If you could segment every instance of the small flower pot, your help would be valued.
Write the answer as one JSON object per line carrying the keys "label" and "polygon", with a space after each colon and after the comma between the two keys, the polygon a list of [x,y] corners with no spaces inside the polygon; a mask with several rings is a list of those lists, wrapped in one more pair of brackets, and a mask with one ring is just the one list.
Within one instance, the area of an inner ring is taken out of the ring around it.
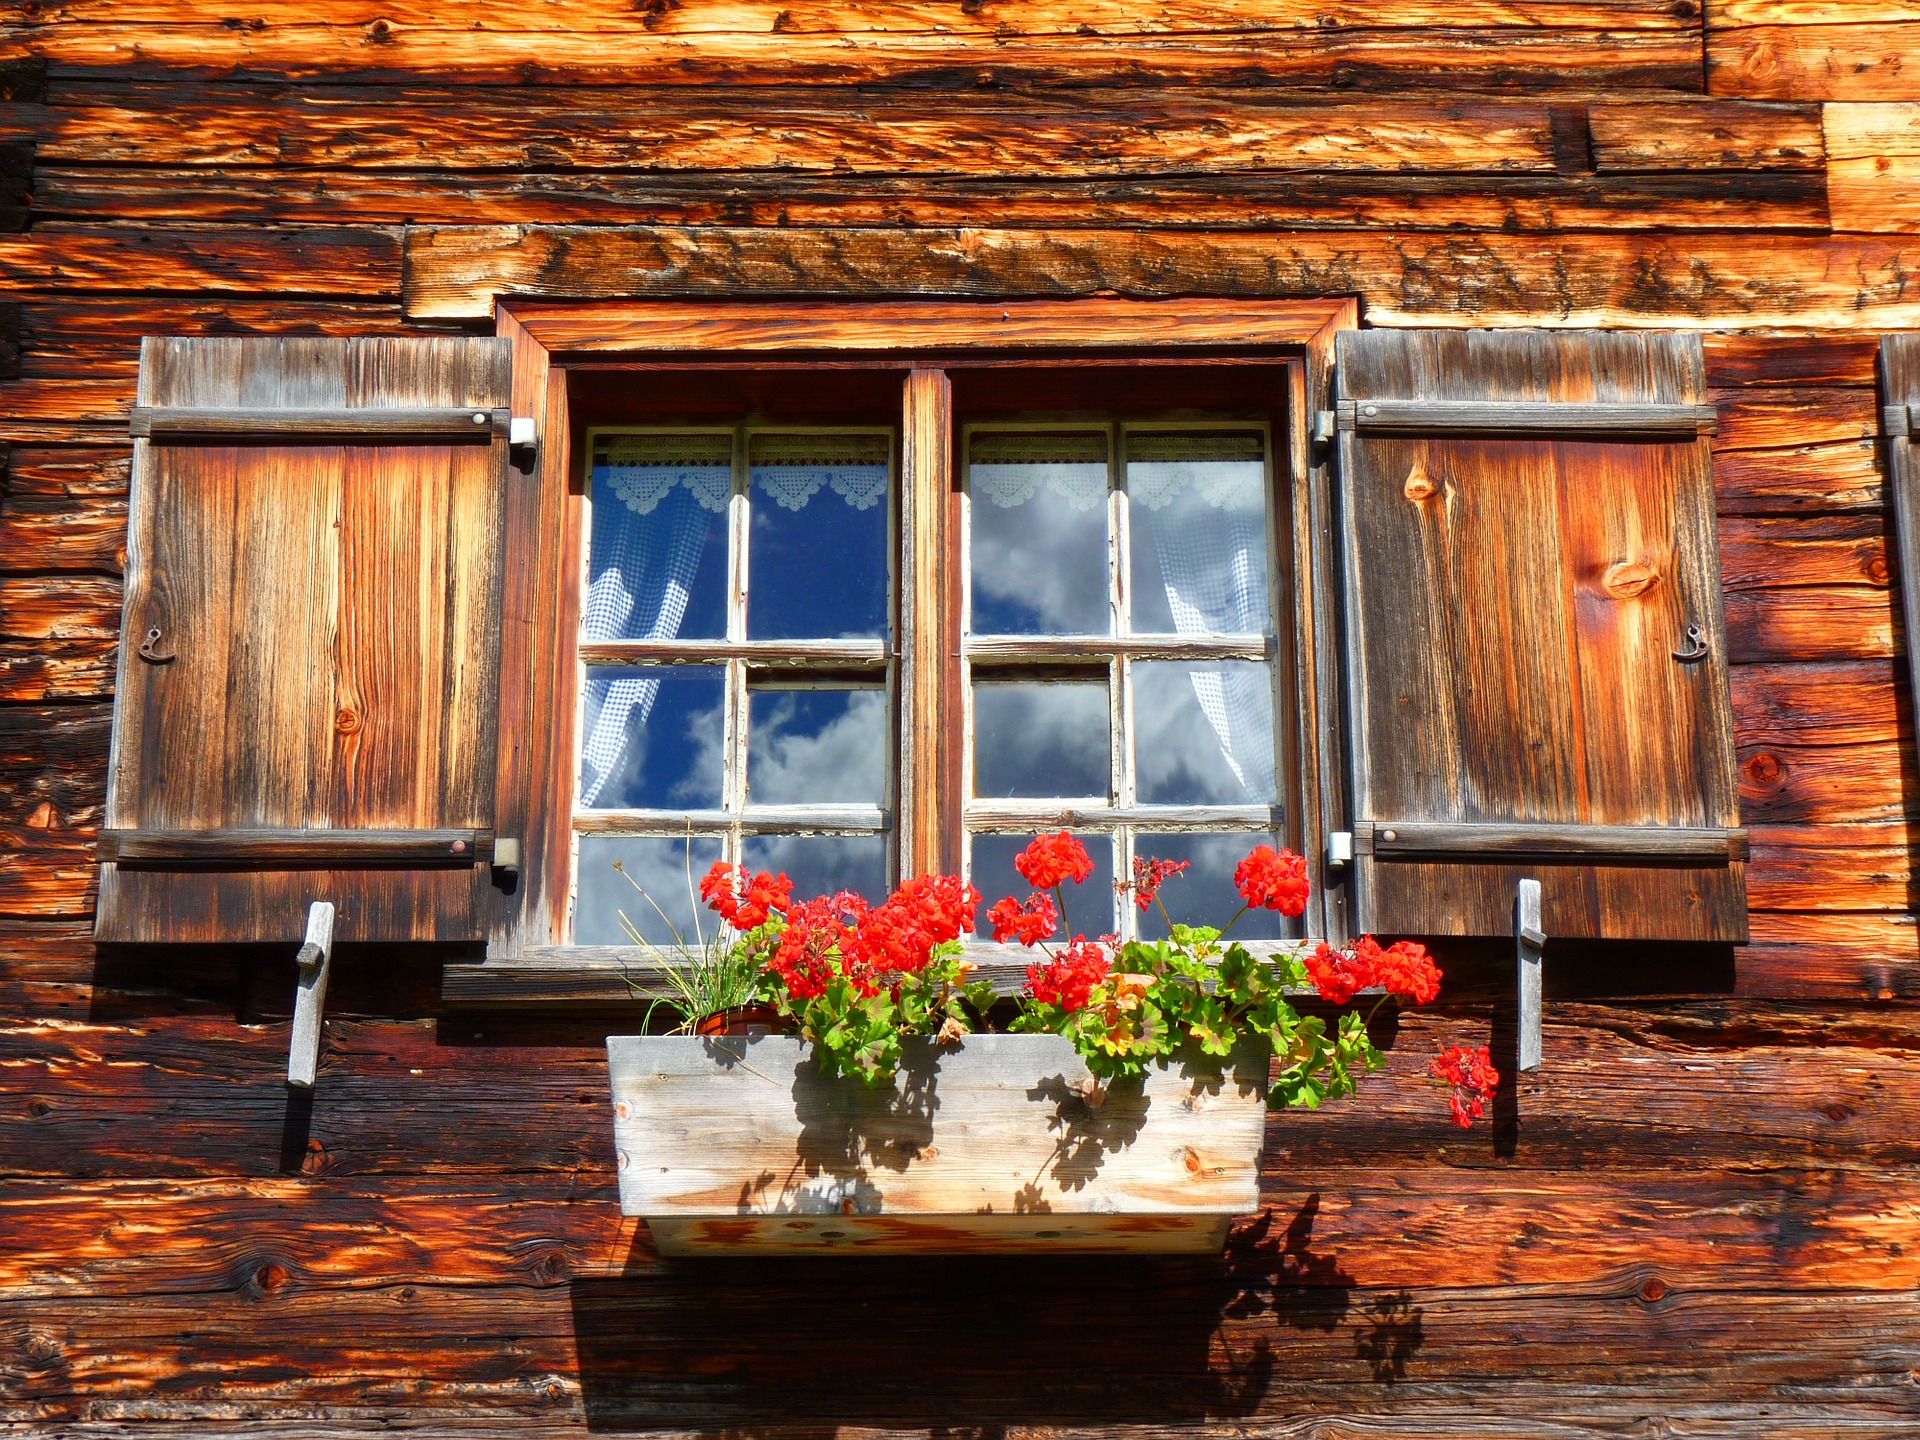
{"label": "small flower pot", "polygon": [[699,1037],[725,1036],[738,1037],[780,1033],[790,1028],[774,1006],[761,1002],[726,1008],[703,1017],[694,1023],[693,1034]]}

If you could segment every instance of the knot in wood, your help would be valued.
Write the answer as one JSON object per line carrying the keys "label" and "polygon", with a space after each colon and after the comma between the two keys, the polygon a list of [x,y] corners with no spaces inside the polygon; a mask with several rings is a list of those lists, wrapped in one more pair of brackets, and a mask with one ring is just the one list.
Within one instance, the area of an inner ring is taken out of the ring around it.
{"label": "knot in wood", "polygon": [[1878,554],[1870,558],[1863,568],[1865,576],[1869,583],[1876,586],[1884,587],[1889,584],[1889,566],[1885,554]]}
{"label": "knot in wood", "polygon": [[351,709],[343,708],[336,712],[334,727],[339,734],[346,735],[356,734],[361,728],[363,723],[359,714]]}
{"label": "knot in wood", "polygon": [[1417,504],[1426,501],[1437,493],[1438,487],[1428,474],[1422,457],[1416,457],[1403,486],[1403,493],[1409,501]]}
{"label": "knot in wood", "polygon": [[1776,755],[1762,751],[1750,756],[1744,768],[1749,778],[1758,784],[1770,785],[1779,781],[1785,769]]}
{"label": "knot in wood", "polygon": [[1664,1282],[1657,1277],[1648,1277],[1639,1288],[1639,1295],[1642,1300],[1648,1303],[1654,1303],[1664,1298],[1668,1291]]}
{"label": "knot in wood", "polygon": [[1609,566],[1602,579],[1602,589],[1613,599],[1622,600],[1640,597],[1657,586],[1661,578],[1657,570],[1643,562],[1623,560]]}

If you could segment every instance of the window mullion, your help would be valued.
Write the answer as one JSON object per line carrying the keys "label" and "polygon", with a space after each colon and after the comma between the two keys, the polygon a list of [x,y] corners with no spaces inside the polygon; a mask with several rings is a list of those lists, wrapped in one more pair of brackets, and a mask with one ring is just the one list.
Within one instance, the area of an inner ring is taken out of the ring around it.
{"label": "window mullion", "polygon": [[955,597],[951,591],[961,566],[955,563],[952,388],[948,374],[940,369],[916,367],[909,370],[903,389],[900,602],[900,869],[903,875],[954,872],[959,868],[958,821],[961,736],[952,730],[950,718],[961,712]]}

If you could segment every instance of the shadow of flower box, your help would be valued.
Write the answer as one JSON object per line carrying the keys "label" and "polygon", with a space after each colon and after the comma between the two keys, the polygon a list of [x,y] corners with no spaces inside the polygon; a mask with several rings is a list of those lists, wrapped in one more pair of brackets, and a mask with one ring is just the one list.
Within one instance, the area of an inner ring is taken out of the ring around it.
{"label": "shadow of flower box", "polygon": [[1225,1061],[1196,1058],[1157,1066],[1143,1077],[1113,1082],[1093,1105],[1089,1072],[1064,1036],[984,1034],[950,1045],[913,1041],[890,1089],[820,1075],[804,1042],[792,1037],[611,1037],[608,1042],[622,1211],[647,1220],[659,1251],[672,1255],[719,1253],[1217,1252],[1233,1218],[1257,1208],[1257,1169],[1267,1111],[1268,1054],[1264,1045],[1249,1045]]}

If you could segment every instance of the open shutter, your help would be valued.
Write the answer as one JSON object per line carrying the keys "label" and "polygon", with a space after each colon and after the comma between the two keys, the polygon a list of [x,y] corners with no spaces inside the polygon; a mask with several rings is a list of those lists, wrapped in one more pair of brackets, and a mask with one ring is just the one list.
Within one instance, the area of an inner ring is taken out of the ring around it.
{"label": "open shutter", "polygon": [[123,626],[96,937],[104,941],[299,941],[310,901],[333,901],[339,940],[468,940],[484,937],[492,852],[503,485],[507,471],[510,346],[497,338],[146,339],[141,354]]}
{"label": "open shutter", "polygon": [[1920,706],[1920,666],[1913,662],[1914,637],[1920,634],[1920,333],[1884,336],[1881,346],[1882,393],[1884,402],[1882,430],[1889,450],[1887,473],[1899,567],[1902,611],[1910,691]]}
{"label": "open shutter", "polygon": [[1698,337],[1625,333],[1360,331],[1338,337],[1336,407],[1354,777],[1354,886],[1359,928],[1394,934],[1510,934],[1519,879],[1540,880],[1545,933],[1557,937],[1745,941],[1745,833],[1740,829],[1708,436],[1713,428]]}

